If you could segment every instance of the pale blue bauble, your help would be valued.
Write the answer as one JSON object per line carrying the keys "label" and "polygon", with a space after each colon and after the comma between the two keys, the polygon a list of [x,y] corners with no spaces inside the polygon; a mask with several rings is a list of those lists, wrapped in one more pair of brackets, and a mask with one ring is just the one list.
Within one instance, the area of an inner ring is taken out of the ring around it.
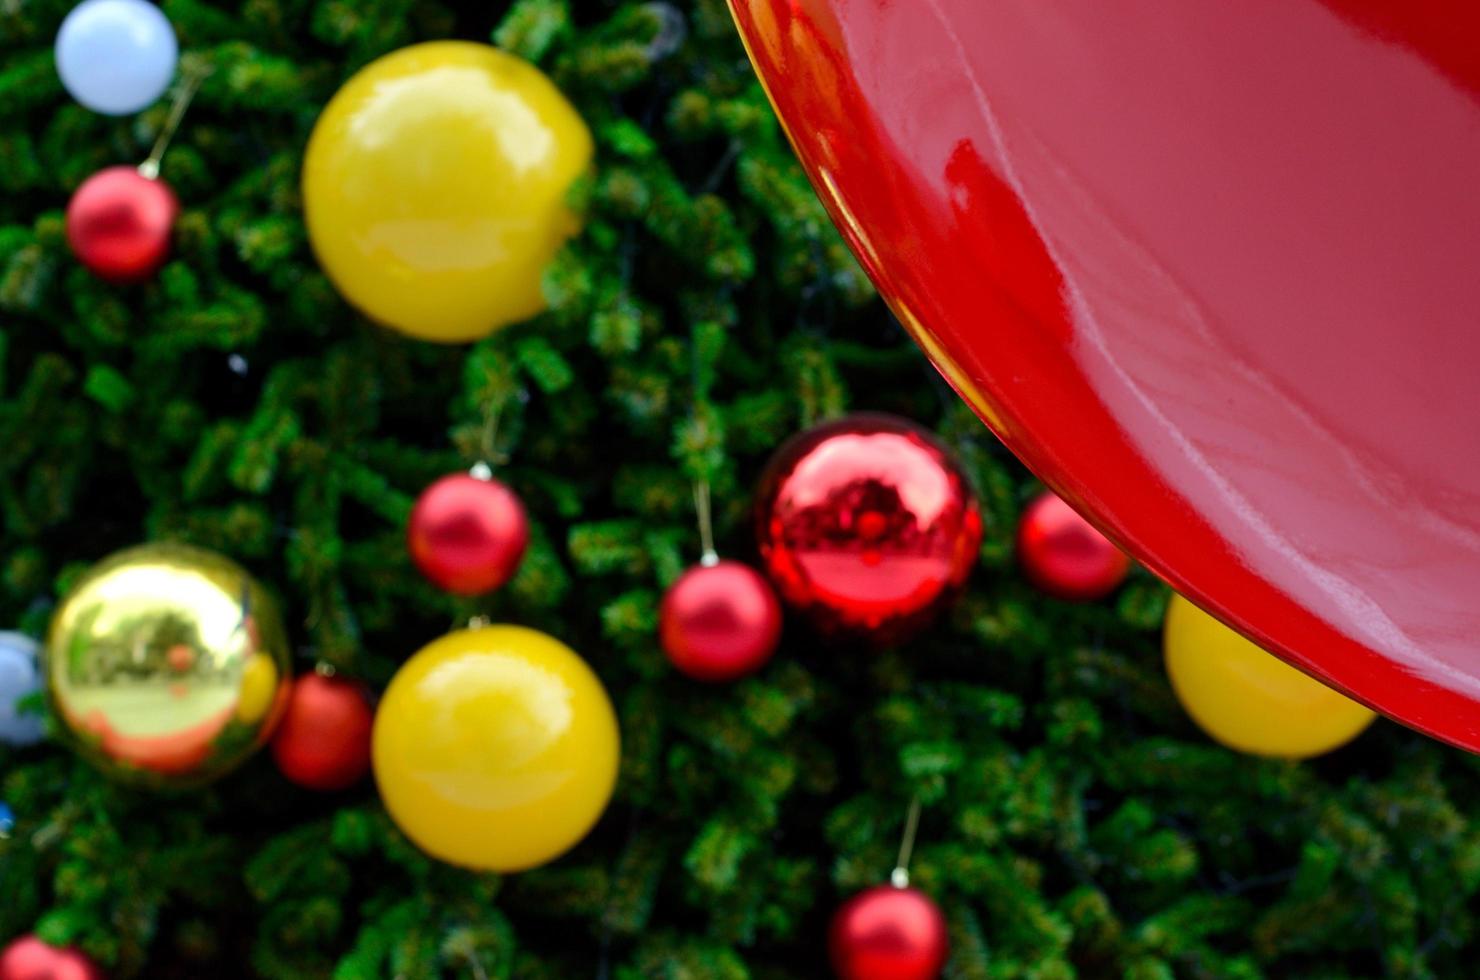
{"label": "pale blue bauble", "polygon": [[123,115],[137,112],[156,102],[174,78],[178,60],[178,44],[172,27],[158,6],[144,0],[84,0],[67,15],[57,35],[55,47],[57,70],[66,89],[81,105],[102,114]]}
{"label": "pale blue bauble", "polygon": [[44,734],[41,714],[29,712],[22,713],[16,703],[41,689],[42,679],[37,659],[39,651],[37,642],[24,634],[0,631],[0,742],[16,746],[31,745],[41,740]]}

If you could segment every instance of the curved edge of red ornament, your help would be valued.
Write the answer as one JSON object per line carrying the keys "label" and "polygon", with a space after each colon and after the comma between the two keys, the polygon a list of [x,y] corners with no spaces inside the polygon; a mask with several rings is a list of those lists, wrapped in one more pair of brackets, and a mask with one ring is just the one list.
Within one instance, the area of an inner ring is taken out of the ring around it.
{"label": "curved edge of red ornament", "polygon": [[[784,131],[833,223],[892,312],[949,385],[981,419],[987,428],[1051,490],[1109,539],[1159,579],[1224,624],[1306,674],[1388,718],[1442,742],[1472,752],[1480,752],[1480,701],[1418,676],[1368,646],[1336,633],[1270,583],[1239,564],[1235,555],[1202,575],[1197,583],[1159,559],[1153,549],[1105,507],[1076,493],[1065,481],[1056,478],[1057,462],[1029,427],[994,396],[990,401],[969,397],[939,361],[945,354],[932,348],[911,312],[896,298],[900,293],[888,270],[873,260],[856,222],[820,178],[814,133],[800,139],[789,124],[796,99],[780,98],[768,79],[785,76],[779,60],[785,49],[767,50],[759,44],[764,32],[751,9],[770,0],[726,0],[748,56]],[[1209,527],[1178,494],[1152,481],[1159,495],[1156,506],[1162,515],[1175,514],[1177,533],[1203,543],[1216,554],[1228,551]],[[1242,610],[1259,609],[1262,621],[1281,623],[1281,638],[1244,622],[1229,603],[1215,599],[1214,595],[1239,595]],[[1323,648],[1330,653],[1322,666],[1300,652]]]}

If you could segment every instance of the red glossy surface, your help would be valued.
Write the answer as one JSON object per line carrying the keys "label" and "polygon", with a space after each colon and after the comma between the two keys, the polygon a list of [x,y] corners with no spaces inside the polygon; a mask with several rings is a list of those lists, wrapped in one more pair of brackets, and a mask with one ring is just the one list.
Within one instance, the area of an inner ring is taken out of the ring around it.
{"label": "red glossy surface", "polygon": [[325,791],[343,789],[359,781],[369,770],[373,713],[362,684],[309,672],[297,679],[292,686],[285,711],[271,742],[271,752],[280,771],[291,781],[307,788]]}
{"label": "red glossy surface", "polygon": [[0,980],[101,980],[102,974],[86,956],[77,950],[50,946],[34,936],[24,936],[14,941],[0,953]]}
{"label": "red glossy surface", "polygon": [[782,620],[780,605],[770,584],[755,570],[736,561],[721,561],[711,566],[698,565],[684,573],[665,594],[660,609],[660,640],[670,662],[683,674],[702,681],[729,681],[757,671],[771,659],[779,642]]}
{"label": "red glossy surface", "polygon": [[161,180],[145,178],[134,167],[116,166],[99,171],[79,186],[69,202],[66,214],[66,234],[70,247],[81,263],[100,278],[121,284],[150,277],[166,259],[179,206],[173,191]]}
{"label": "red glossy surface", "polygon": [[942,913],[934,901],[916,889],[881,886],[854,895],[835,914],[829,933],[829,951],[834,971],[841,980],[933,980],[939,975],[948,955],[947,927]]}
{"label": "red glossy surface", "polygon": [[1061,0],[731,0],[754,61],[826,205],[905,326],[990,427],[1050,485],[1157,573],[1265,647],[1407,723],[1469,748],[1480,748],[1480,386],[1480,5],[1454,0],[1193,0],[1172,4]]}
{"label": "red glossy surface", "polygon": [[1122,551],[1057,495],[1045,491],[1024,510],[1018,529],[1017,544],[1019,562],[1028,578],[1047,593],[1069,600],[1094,600],[1109,595],[1123,582],[1131,564]]}
{"label": "red glossy surface", "polygon": [[428,579],[441,588],[459,595],[477,595],[497,589],[516,573],[528,543],[528,521],[519,498],[500,481],[459,473],[440,478],[423,492],[414,507],[408,525],[408,547],[413,560]]}
{"label": "red glossy surface", "polygon": [[963,585],[976,560],[982,533],[980,516],[966,480],[944,450],[925,430],[906,420],[880,414],[856,414],[815,427],[792,438],[776,452],[762,477],[757,494],[757,536],[763,564],[784,601],[808,617],[823,633],[884,643],[898,642],[928,623]]}

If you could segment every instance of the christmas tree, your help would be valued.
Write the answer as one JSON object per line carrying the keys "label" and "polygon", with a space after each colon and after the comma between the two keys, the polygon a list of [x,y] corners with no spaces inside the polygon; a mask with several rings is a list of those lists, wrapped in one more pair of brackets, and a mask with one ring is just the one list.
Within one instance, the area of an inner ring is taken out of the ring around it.
{"label": "christmas tree", "polygon": [[[475,615],[545,629],[582,653],[613,696],[624,742],[616,797],[592,835],[557,863],[509,877],[458,870],[425,857],[389,820],[370,781],[324,796],[285,782],[266,752],[207,790],[166,796],[118,786],[54,743],[0,750],[0,798],[15,815],[0,844],[0,943],[26,933],[81,949],[114,977],[806,978],[825,976],[828,916],[851,893],[886,881],[912,798],[922,807],[911,877],[947,914],[951,978],[1468,976],[1480,835],[1464,815],[1480,805],[1475,759],[1385,722],[1336,754],[1303,764],[1244,757],[1209,742],[1183,714],[1164,677],[1158,643],[1167,590],[1142,572],[1105,603],[1069,604],[1035,590],[1014,564],[1017,516],[1040,488],[941,381],[877,299],[810,190],[744,56],[723,1],[525,0],[509,5],[406,0],[164,0],[188,77],[201,84],[164,167],[181,204],[172,257],[149,283],[122,288],[92,277],[68,252],[62,213],[71,191],[100,168],[143,160],[167,122],[168,99],[136,116],[104,117],[71,102],[57,77],[51,44],[72,0],[25,0],[0,6],[0,625],[40,636],[60,595],[96,559],[144,540],[177,540],[223,552],[248,567],[282,604],[300,670],[322,664],[380,691],[411,652]],[[315,261],[303,224],[299,166],[317,114],[348,76],[385,52],[434,37],[490,42],[542,67],[577,108],[596,137],[596,166],[573,194],[586,224],[544,275],[548,312],[466,347],[422,343],[372,325],[343,301]],[[979,566],[961,600],[923,636],[881,651],[825,643],[791,621],[771,665],[735,685],[700,686],[671,670],[657,640],[660,595],[699,556],[692,487],[708,485],[720,552],[753,558],[752,493],[767,456],[793,432],[855,408],[893,412],[931,427],[969,476],[985,523]],[[490,599],[456,599],[427,584],[407,557],[404,528],[416,495],[434,479],[489,457],[529,510],[531,543],[517,577]]]}

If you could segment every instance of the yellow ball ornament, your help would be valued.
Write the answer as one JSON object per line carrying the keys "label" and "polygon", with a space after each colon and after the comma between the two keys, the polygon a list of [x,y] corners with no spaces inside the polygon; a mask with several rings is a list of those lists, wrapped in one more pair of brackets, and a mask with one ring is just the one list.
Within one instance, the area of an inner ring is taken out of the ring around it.
{"label": "yellow ball ornament", "polygon": [[1191,717],[1213,739],[1235,750],[1262,756],[1301,759],[1323,754],[1342,746],[1366,729],[1376,717],[1371,710],[1335,691],[1265,651],[1179,595],[1172,596],[1164,627],[1164,657],[1172,687]]}
{"label": "yellow ball ornament", "polygon": [[403,665],[387,689],[376,713],[372,744],[374,770],[380,794],[392,818],[414,843],[435,858],[464,867],[505,872],[529,869],[555,859],[579,842],[597,822],[612,796],[619,763],[619,730],[614,710],[599,679],[576,653],[547,634],[517,626],[501,625],[456,632],[432,642]]}
{"label": "yellow ball ornament", "polygon": [[380,58],[352,77],[327,104],[311,135],[302,172],[307,229],[318,260],[341,293],[370,318],[421,339],[451,343],[471,341],[544,310],[541,275],[565,240],[580,228],[565,200],[569,188],[591,163],[594,142],[583,120],[550,80],[531,64],[488,45],[456,41],[416,44]]}
{"label": "yellow ball ornament", "polygon": [[188,788],[216,779],[240,763],[268,739],[285,704],[289,659],[287,642],[274,602],[242,568],[218,554],[183,545],[150,544],[119,552],[90,569],[65,597],[53,617],[46,644],[45,665],[49,700],[69,742],[86,758],[115,779],[156,788]]}

